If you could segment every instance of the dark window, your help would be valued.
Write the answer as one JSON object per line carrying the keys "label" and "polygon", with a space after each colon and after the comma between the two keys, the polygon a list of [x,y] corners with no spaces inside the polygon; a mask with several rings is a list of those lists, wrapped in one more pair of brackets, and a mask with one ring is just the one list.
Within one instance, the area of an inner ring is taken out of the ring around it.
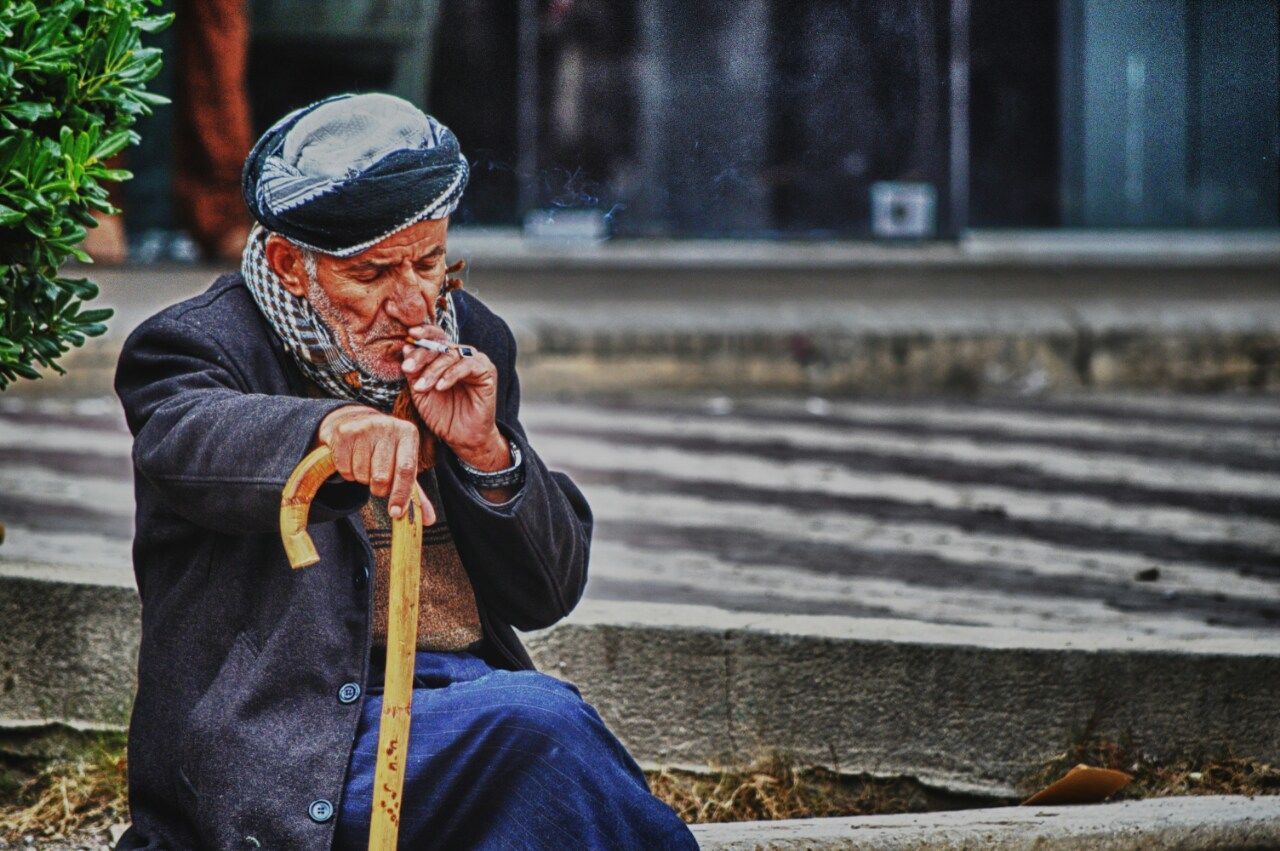
{"label": "dark window", "polygon": [[974,227],[1050,227],[1060,223],[1059,104],[1058,4],[1020,0],[971,0],[970,39],[970,225]]}

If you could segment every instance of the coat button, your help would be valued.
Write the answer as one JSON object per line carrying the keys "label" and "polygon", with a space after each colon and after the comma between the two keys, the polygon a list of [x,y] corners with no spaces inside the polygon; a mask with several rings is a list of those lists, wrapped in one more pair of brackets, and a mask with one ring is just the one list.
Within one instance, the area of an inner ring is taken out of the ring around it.
{"label": "coat button", "polygon": [[337,694],[339,702],[345,704],[350,704],[356,701],[359,697],[361,691],[360,684],[353,682],[349,682],[342,685],[339,689]]}
{"label": "coat button", "polygon": [[368,571],[367,567],[363,567],[354,573],[353,582],[356,590],[363,591],[366,587],[368,583]]}
{"label": "coat button", "polygon": [[333,805],[328,799],[318,799],[311,802],[308,809],[308,813],[311,819],[318,823],[324,823],[331,819],[333,815]]}

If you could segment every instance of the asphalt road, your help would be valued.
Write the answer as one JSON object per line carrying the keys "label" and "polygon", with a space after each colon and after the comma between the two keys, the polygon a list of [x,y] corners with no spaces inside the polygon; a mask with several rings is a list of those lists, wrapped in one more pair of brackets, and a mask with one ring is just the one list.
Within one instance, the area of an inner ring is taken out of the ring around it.
{"label": "asphalt road", "polygon": [[[598,518],[587,595],[599,599],[702,604],[733,610],[871,617],[1067,633],[1086,631],[1190,641],[1205,637],[1243,637],[1271,643],[1280,635],[1280,401],[1095,396],[1072,400],[833,402],[827,400],[698,398],[527,403],[522,416],[535,448],[549,466],[569,472],[585,491]],[[114,399],[0,398],[0,519],[9,531],[0,551],[0,575],[34,575],[116,585],[132,585],[129,548],[133,532],[130,439]]]}

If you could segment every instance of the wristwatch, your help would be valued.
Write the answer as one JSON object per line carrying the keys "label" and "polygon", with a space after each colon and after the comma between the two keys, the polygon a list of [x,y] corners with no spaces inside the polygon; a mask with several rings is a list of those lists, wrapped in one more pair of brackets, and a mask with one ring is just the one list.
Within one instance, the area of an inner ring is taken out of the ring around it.
{"label": "wristwatch", "polygon": [[512,462],[509,467],[495,471],[482,471],[475,468],[458,459],[460,465],[468,482],[478,489],[494,489],[514,487],[518,487],[524,483],[524,469],[522,463],[522,455],[518,446],[514,441],[509,441],[510,451]]}

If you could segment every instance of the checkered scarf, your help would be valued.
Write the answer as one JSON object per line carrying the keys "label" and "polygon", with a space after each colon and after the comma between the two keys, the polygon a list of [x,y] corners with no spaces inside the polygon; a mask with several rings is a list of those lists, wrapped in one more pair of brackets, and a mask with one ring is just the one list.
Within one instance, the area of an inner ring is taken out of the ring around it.
{"label": "checkered scarf", "polygon": [[[390,411],[397,396],[404,387],[404,379],[390,380],[378,378],[363,370],[338,344],[333,332],[315,311],[307,299],[295,296],[286,289],[266,261],[265,242],[269,232],[258,224],[252,230],[242,256],[242,274],[257,305],[304,375],[332,397],[349,399],[385,411]],[[437,317],[440,325],[446,332],[450,341],[458,342],[458,335],[452,293],[446,295],[447,307]]]}

